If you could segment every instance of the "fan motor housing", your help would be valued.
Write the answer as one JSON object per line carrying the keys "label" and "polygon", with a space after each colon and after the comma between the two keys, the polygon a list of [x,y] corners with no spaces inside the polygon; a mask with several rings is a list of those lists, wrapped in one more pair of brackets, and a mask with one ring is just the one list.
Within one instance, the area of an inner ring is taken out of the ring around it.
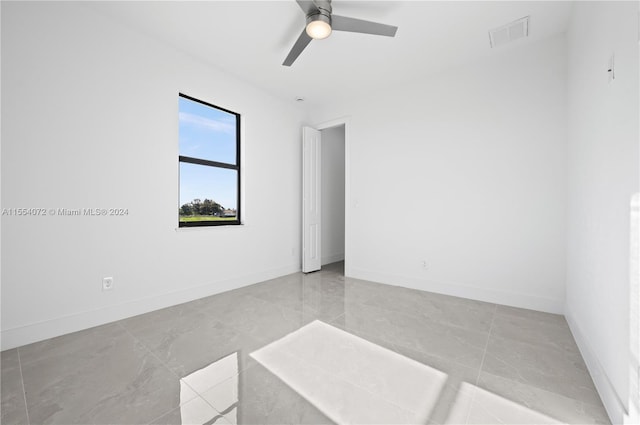
{"label": "fan motor housing", "polygon": [[311,14],[307,16],[306,21],[307,25],[312,22],[317,21],[321,21],[325,22],[331,26],[331,18],[330,14],[325,14],[321,12],[317,13]]}
{"label": "fan motor housing", "polygon": [[330,16],[332,12],[331,1],[332,0],[314,0],[314,4],[318,10],[320,14],[326,15]]}

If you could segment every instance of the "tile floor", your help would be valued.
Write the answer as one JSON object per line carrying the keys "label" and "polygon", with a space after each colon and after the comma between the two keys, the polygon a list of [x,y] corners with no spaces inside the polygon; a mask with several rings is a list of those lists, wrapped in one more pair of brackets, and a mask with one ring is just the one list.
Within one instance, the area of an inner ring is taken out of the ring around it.
{"label": "tile floor", "polygon": [[339,262],[310,275],[294,274],[233,291],[3,352],[1,358],[1,423],[6,424],[319,424],[341,422],[442,424],[447,423],[610,423],[563,317],[345,278]]}

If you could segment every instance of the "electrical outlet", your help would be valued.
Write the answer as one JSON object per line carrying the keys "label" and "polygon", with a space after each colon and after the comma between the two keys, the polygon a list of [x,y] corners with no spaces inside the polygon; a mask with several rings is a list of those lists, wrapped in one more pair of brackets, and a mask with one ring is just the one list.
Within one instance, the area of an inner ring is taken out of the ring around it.
{"label": "electrical outlet", "polygon": [[425,260],[423,260],[421,264],[422,264],[422,268],[425,270],[428,270],[429,269],[429,265],[427,261]]}
{"label": "electrical outlet", "polygon": [[113,277],[104,277],[102,281],[102,291],[109,291],[113,290],[114,286]]}

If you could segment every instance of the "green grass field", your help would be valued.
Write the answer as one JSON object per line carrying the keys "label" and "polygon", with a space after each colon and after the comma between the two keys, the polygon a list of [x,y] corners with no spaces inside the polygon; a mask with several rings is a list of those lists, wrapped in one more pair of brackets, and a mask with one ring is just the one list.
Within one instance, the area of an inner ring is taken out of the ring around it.
{"label": "green grass field", "polygon": [[236,220],[236,217],[226,217],[204,216],[180,216],[179,219],[180,222],[184,222],[207,221],[231,221]]}

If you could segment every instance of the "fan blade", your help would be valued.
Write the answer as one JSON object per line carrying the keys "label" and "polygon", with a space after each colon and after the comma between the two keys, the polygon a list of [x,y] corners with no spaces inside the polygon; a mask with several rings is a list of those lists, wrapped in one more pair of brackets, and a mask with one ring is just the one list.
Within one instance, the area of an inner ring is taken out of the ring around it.
{"label": "fan blade", "polygon": [[303,29],[300,35],[286,58],[282,65],[285,66],[291,66],[301,53],[311,41],[313,39],[306,33],[306,29]]}
{"label": "fan blade", "polygon": [[306,16],[310,14],[318,11],[318,9],[312,0],[297,0],[296,1],[300,7],[304,12]]}
{"label": "fan blade", "polygon": [[394,37],[398,28],[394,26],[368,21],[336,15],[332,15],[331,20],[332,30],[362,33],[385,36]]}

